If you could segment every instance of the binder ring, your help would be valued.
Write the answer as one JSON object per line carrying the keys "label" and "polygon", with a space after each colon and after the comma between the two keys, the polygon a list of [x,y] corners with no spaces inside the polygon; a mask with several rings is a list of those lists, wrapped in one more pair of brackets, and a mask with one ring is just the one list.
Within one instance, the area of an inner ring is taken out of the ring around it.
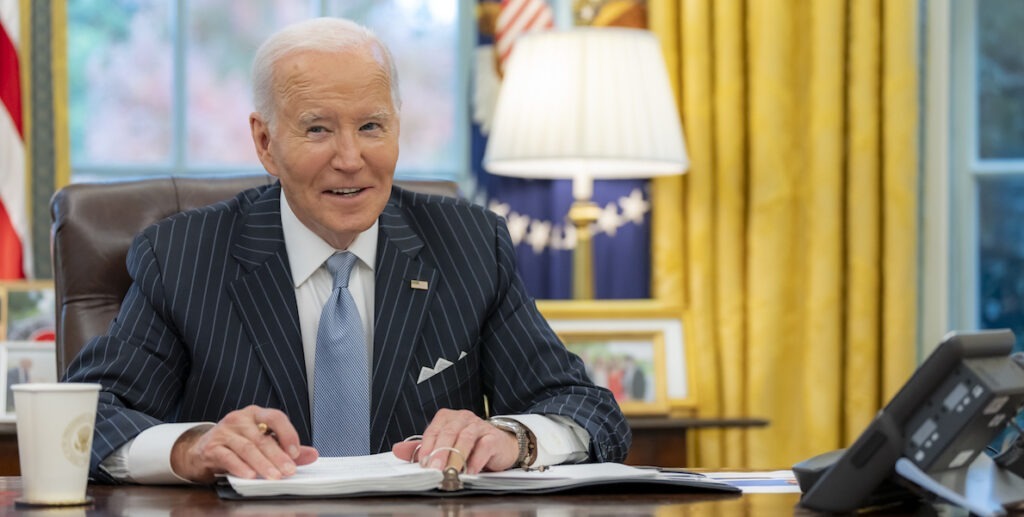
{"label": "binder ring", "polygon": [[[418,455],[421,448],[421,444],[417,445],[412,454],[409,461],[411,463],[418,463]],[[422,440],[424,435],[412,435],[402,440],[402,443],[414,440]]]}
{"label": "binder ring", "polygon": [[[425,459],[429,462],[433,455],[440,451],[446,451],[451,452],[457,455],[463,461],[459,470],[459,474],[465,473],[466,467],[466,463],[465,458],[460,450],[453,447],[439,447],[430,453]],[[445,469],[451,468],[450,466]]]}

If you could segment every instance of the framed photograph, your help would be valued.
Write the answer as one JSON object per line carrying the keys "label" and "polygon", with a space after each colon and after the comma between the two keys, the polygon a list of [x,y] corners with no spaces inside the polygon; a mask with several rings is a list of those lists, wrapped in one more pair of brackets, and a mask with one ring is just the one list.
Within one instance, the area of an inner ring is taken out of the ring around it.
{"label": "framed photograph", "polygon": [[611,391],[625,414],[662,414],[668,412],[668,402],[665,379],[664,334],[658,331],[645,332],[613,332],[609,333],[587,332],[562,332],[560,336],[567,348],[582,358],[586,366],[588,375],[594,383]]}
{"label": "framed photograph", "polygon": [[625,414],[638,416],[679,415],[691,413],[696,406],[689,383],[687,353],[683,341],[682,325],[678,319],[664,318],[623,318],[619,319],[553,319],[548,321],[568,349],[583,358],[588,374],[595,383],[611,391]]}
{"label": "framed photograph", "polygon": [[18,281],[16,282],[0,282],[0,340],[11,341],[55,341],[55,291],[51,281]]}
{"label": "framed photograph", "polygon": [[11,389],[11,385],[30,382],[39,383],[48,383],[57,382],[57,378],[55,358],[55,345],[53,341],[7,341],[2,343],[2,348],[3,361],[0,362],[3,366],[2,372],[5,388],[3,409],[5,416],[14,416],[14,403]]}

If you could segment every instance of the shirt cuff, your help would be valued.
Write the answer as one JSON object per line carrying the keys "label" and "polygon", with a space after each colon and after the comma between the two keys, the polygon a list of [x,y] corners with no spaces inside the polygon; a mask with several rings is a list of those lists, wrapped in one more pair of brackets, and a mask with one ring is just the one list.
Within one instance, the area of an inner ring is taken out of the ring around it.
{"label": "shirt cuff", "polygon": [[587,431],[568,418],[558,415],[524,414],[526,415],[501,415],[501,417],[515,420],[529,429],[537,439],[537,458],[531,466],[545,466],[586,461],[588,457],[590,437]]}
{"label": "shirt cuff", "polygon": [[130,443],[125,464],[127,468],[128,479],[133,482],[141,484],[193,484],[192,482],[177,475],[172,469],[170,460],[172,447],[179,437],[187,431],[199,427],[209,428],[215,425],[212,423],[175,423],[156,425],[143,431]]}

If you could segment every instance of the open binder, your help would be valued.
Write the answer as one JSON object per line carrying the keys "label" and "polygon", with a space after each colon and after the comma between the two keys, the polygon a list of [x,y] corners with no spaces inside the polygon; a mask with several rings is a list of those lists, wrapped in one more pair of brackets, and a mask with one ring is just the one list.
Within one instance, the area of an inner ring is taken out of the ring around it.
{"label": "open binder", "polygon": [[281,480],[249,479],[226,476],[216,488],[220,497],[226,499],[328,498],[393,495],[454,496],[481,494],[535,494],[586,490],[600,487],[601,491],[617,490],[633,492],[705,492],[740,493],[739,488],[697,473],[676,470],[633,467],[615,463],[561,465],[540,469],[521,469],[472,475],[459,473],[453,469],[442,471],[420,467],[417,463],[407,463],[389,452],[358,457],[322,458],[312,464],[299,467],[295,475]]}

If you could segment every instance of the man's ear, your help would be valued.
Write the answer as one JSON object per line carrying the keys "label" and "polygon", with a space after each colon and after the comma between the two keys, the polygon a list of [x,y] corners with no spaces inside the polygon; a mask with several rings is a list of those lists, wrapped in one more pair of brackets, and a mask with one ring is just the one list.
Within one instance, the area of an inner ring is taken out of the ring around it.
{"label": "man's ear", "polygon": [[257,155],[267,172],[274,176],[278,176],[275,161],[271,152],[271,137],[269,124],[265,121],[260,113],[252,112],[249,118],[251,133]]}

